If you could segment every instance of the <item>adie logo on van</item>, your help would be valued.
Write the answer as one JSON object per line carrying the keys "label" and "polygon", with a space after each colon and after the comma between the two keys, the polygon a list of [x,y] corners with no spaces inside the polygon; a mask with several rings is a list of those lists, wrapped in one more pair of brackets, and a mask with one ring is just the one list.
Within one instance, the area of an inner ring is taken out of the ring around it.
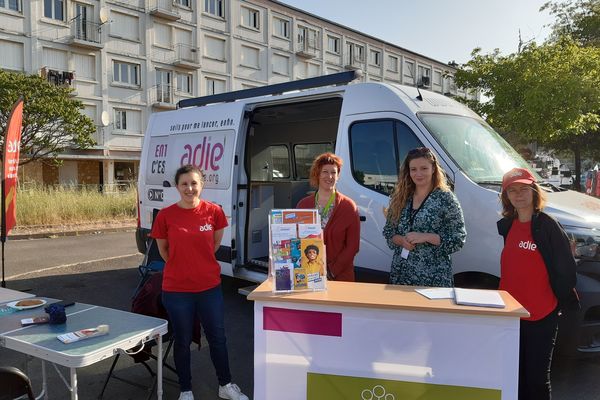
{"label": "adie logo on van", "polygon": [[520,248],[522,248],[526,250],[534,251],[537,249],[537,245],[534,243],[530,241],[520,241],[519,245],[517,246]]}
{"label": "adie logo on van", "polygon": [[204,225],[199,227],[199,231],[202,232],[209,231],[213,230],[213,228],[211,224],[208,223]]}
{"label": "adie logo on van", "polygon": [[202,141],[194,146],[190,144],[184,145],[184,153],[180,160],[180,165],[192,164],[206,172],[207,171],[217,171],[221,168],[218,164],[224,154],[224,143],[219,142],[215,143],[211,143],[211,136],[205,136]]}

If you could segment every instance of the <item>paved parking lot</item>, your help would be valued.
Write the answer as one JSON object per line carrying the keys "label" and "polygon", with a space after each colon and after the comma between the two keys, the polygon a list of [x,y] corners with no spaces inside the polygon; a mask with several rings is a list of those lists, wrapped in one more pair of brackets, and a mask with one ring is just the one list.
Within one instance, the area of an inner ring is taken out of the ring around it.
{"label": "paved parking lot", "polygon": [[[37,295],[62,299],[67,299],[129,311],[131,295],[137,284],[139,276],[136,267],[142,259],[139,255],[106,262],[89,263],[81,266],[77,265],[26,279],[8,281],[8,287],[16,290],[29,289]],[[246,282],[224,277],[223,288],[225,294],[226,310],[236,310],[226,314],[226,326],[229,344],[231,368],[235,382],[252,398],[253,368],[253,360],[252,303],[242,296],[237,294],[237,288],[248,285]],[[201,350],[192,352],[193,390],[198,399],[217,399],[218,385],[208,352],[208,346],[203,339]],[[81,400],[96,399],[100,393],[104,379],[112,362],[112,358],[78,370],[79,392]],[[5,349],[0,349],[0,365],[13,365],[28,371],[37,392],[41,386],[40,362],[34,359],[27,362],[27,358],[21,354]],[[116,380],[110,380],[104,399],[145,399],[149,393],[144,390]],[[117,375],[142,384],[152,385],[151,377],[141,365],[135,365],[129,357],[121,357],[117,367]],[[68,399],[69,395],[54,369],[48,368],[50,399]],[[177,399],[179,392],[177,385],[165,382],[164,389],[165,399]],[[168,370],[164,377],[176,378]],[[62,369],[64,373],[68,375],[68,370]]]}

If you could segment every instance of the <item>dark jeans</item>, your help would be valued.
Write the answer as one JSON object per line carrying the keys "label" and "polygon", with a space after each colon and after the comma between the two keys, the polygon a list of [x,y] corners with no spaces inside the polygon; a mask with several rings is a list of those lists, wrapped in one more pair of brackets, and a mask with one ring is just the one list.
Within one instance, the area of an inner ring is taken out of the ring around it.
{"label": "dark jeans", "polygon": [[220,284],[214,288],[201,292],[163,292],[162,297],[163,303],[168,313],[174,336],[174,358],[179,380],[181,392],[191,390],[190,346],[192,341],[194,316],[198,314],[209,345],[211,359],[216,371],[217,376],[220,386],[225,385],[231,381],[224,325],[224,308],[223,297]]}
{"label": "dark jeans", "polygon": [[519,400],[551,400],[551,392],[550,375],[552,358],[558,327],[558,308],[539,321],[520,321],[520,355],[519,378]]}

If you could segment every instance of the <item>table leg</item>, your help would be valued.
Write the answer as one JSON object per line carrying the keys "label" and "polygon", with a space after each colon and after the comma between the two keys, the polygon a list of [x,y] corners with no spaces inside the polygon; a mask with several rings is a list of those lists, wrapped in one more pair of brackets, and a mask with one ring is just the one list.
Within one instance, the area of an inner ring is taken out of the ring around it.
{"label": "table leg", "polygon": [[47,384],[47,378],[46,365],[44,360],[41,360],[42,366],[42,392],[44,396],[44,399],[47,400],[49,399]]}
{"label": "table leg", "polygon": [[157,400],[162,400],[163,388],[163,350],[162,335],[159,334],[157,340],[157,396]]}
{"label": "table leg", "polygon": [[77,400],[78,398],[77,376],[76,372],[76,368],[70,368],[70,377],[71,383],[70,387],[71,393],[71,400]]}

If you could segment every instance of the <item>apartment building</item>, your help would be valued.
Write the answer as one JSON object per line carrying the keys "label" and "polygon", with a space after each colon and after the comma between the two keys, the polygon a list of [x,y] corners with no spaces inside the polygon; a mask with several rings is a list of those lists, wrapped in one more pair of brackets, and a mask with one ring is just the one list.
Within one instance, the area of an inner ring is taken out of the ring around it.
{"label": "apartment building", "polygon": [[120,184],[136,178],[145,126],[150,113],[174,109],[179,100],[360,68],[364,71],[363,80],[419,85],[426,89],[450,95],[467,96],[451,81],[455,67],[276,1],[258,0],[0,0],[0,68],[32,74],[39,74],[53,84],[66,85],[74,89],[73,95],[85,105],[83,112],[95,122],[97,129],[94,137],[97,144],[89,150],[70,150],[60,155],[62,166],[39,162],[22,167],[21,182],[35,181],[50,184]]}

